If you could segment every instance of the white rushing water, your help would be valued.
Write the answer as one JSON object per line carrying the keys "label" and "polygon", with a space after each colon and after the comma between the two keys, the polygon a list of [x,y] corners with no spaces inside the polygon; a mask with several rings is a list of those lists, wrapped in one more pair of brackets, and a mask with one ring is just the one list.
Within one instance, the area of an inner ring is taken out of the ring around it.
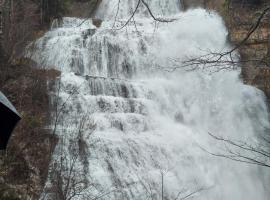
{"label": "white rushing water", "polygon": [[[203,55],[206,50],[217,51],[226,50],[230,46],[226,43],[227,31],[222,20],[217,14],[200,9],[181,12],[177,0],[148,0],[149,5],[155,16],[178,19],[170,23],[155,23],[145,8],[141,5],[133,20],[125,27],[117,31],[127,20],[136,6],[136,1],[131,0],[121,1],[118,9],[118,0],[103,0],[96,15],[104,20],[100,28],[93,26],[91,18],[86,21],[74,18],[64,18],[62,26],[51,30],[35,43],[34,59],[45,66],[55,68],[61,71],[60,86],[54,94],[54,103],[58,102],[59,117],[56,132],[60,139],[55,151],[53,164],[65,159],[68,164],[61,167],[65,169],[61,174],[64,189],[66,168],[72,167],[73,179],[86,181],[87,187],[79,195],[75,195],[74,199],[93,199],[101,194],[101,199],[128,200],[161,199],[163,175],[164,199],[181,199],[195,191],[192,199],[207,200],[269,200],[267,174],[260,168],[212,156],[201,149],[204,148],[212,152],[221,152],[224,146],[209,136],[209,132],[226,138],[252,142],[258,134],[263,133],[263,127],[269,127],[267,110],[263,93],[257,89],[243,84],[239,77],[240,69],[231,70],[201,69],[190,71],[180,69],[173,72],[167,72],[169,68],[175,67],[173,60],[183,61],[186,57]],[[49,193],[48,189],[55,181],[55,176],[49,176],[44,193]],[[46,199],[57,199],[49,194]],[[71,145],[72,141],[77,141],[76,145]],[[72,163],[72,159],[76,160],[74,167]],[[219,71],[211,74],[212,70]]]}

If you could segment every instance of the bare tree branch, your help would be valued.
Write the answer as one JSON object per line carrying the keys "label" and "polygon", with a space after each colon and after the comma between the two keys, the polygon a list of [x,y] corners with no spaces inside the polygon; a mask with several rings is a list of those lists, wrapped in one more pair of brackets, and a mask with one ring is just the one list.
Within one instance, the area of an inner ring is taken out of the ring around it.
{"label": "bare tree branch", "polygon": [[197,57],[188,58],[181,62],[182,61],[177,61],[174,68],[172,68],[168,71],[175,71],[176,69],[183,68],[191,68],[187,70],[193,70],[197,69],[198,66],[203,66],[206,68],[214,68],[221,67],[216,71],[232,69],[238,65],[242,63],[248,63],[252,62],[268,67],[270,67],[270,62],[263,59],[240,59],[238,58],[236,59],[234,54],[236,50],[237,50],[247,43],[247,42],[254,33],[257,30],[265,16],[270,12],[270,5],[265,8],[264,8],[256,20],[255,23],[253,23],[245,37],[231,49],[227,51],[215,52],[213,52],[209,51],[208,53],[201,56]]}
{"label": "bare tree branch", "polygon": [[[212,134],[213,133],[208,133],[212,138],[218,141],[223,143],[226,147],[226,153],[214,153],[209,151],[202,147],[200,147],[202,150],[212,155],[217,157],[221,157],[235,161],[265,167],[270,167],[269,160],[270,162],[270,152],[266,150],[265,150],[258,146],[254,147],[251,145],[246,143],[234,141],[217,136]],[[241,150],[241,153],[236,150],[237,149]]]}

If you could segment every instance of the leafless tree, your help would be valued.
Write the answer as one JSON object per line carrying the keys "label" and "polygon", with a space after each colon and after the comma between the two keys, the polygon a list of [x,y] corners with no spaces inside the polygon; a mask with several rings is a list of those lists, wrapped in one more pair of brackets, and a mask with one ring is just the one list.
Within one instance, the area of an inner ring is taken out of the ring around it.
{"label": "leafless tree", "polygon": [[[144,0],[138,0],[137,4],[136,5],[135,10],[134,10],[129,18],[124,25],[123,25],[119,28],[117,28],[117,30],[121,30],[122,29],[130,23],[133,18],[134,21],[134,17],[140,6],[141,5],[145,6],[152,19],[155,21],[164,23],[164,22],[166,23],[175,21],[177,19],[169,19],[158,17],[155,16],[152,11],[150,7],[146,1]],[[118,8],[117,13],[115,17],[115,21],[116,19],[118,14],[119,6],[121,0],[119,0],[118,3]]]}
{"label": "leafless tree", "polygon": [[[146,182],[142,180],[142,178],[137,175],[137,177],[139,181],[134,184],[139,183],[143,188],[145,192],[144,195],[143,193],[145,199],[157,200],[158,199],[163,200],[167,200],[171,198],[167,196],[165,192],[166,176],[166,172],[165,172],[161,170],[160,173],[160,181],[159,186],[160,184],[160,189],[154,188],[152,184],[150,182]],[[208,187],[198,187],[194,189],[193,190],[189,188],[190,189],[185,188],[181,189],[171,200],[186,200],[194,197],[204,191],[211,189]]]}
{"label": "leafless tree", "polygon": [[75,151],[77,150],[72,149],[73,152],[71,157],[69,157],[69,161],[66,156],[62,155],[60,158],[60,163],[58,160],[55,162],[53,164],[50,175],[50,179],[52,183],[52,187],[51,187],[49,192],[47,193],[52,193],[53,196],[58,200],[71,200],[76,197],[84,195],[84,193],[88,187],[88,185],[87,180],[83,178],[84,176],[83,172],[75,168],[76,164],[78,161],[79,154]]}
{"label": "leafless tree", "polygon": [[220,153],[212,152],[206,149],[201,147],[202,149],[213,156],[225,158],[231,160],[248,164],[260,166],[268,168],[270,167],[270,138],[267,137],[269,136],[260,136],[259,138],[259,142],[253,144],[242,141],[236,141],[209,133],[210,136],[214,139],[221,143],[225,147],[224,151]]}
{"label": "leafless tree", "polygon": [[270,67],[269,61],[265,59],[242,59],[237,56],[237,52],[241,47],[245,45],[257,29],[259,28],[266,16],[266,15],[270,13],[270,5],[267,5],[259,14],[259,15],[253,24],[252,24],[244,38],[238,43],[236,44],[230,49],[226,51],[214,52],[207,50],[206,53],[198,57],[188,57],[182,61],[176,59],[172,60],[174,67],[167,69],[170,71],[174,71],[180,68],[185,68],[189,70],[195,70],[200,66],[206,68],[214,68],[218,71],[223,70],[228,70],[234,68],[240,64],[249,63],[251,62],[261,66]]}
{"label": "leafless tree", "polygon": [[22,0],[10,0],[5,2],[3,14],[4,18],[3,19],[4,23],[3,46],[8,57],[8,62],[10,63],[14,62],[15,59],[21,55],[26,44],[28,44],[30,40],[34,37],[34,32],[36,31],[39,24],[38,15],[36,12],[38,6],[34,3],[29,1],[26,2]]}
{"label": "leafless tree", "polygon": [[[197,69],[198,66],[203,66],[207,68],[216,68],[218,65],[217,71],[222,70],[228,70],[241,64],[251,62],[258,64],[265,67],[270,67],[270,64],[268,60],[260,59],[242,59],[235,56],[235,53],[244,45],[245,45],[250,38],[258,28],[261,24],[266,15],[270,13],[270,5],[268,5],[260,12],[258,17],[255,22],[250,28],[248,32],[243,39],[232,48],[230,50],[221,52],[209,52],[199,57],[192,58],[188,58],[183,62],[176,60],[172,61],[175,63],[175,67],[170,70],[173,71],[177,69],[182,67],[187,68],[191,70]],[[209,133],[211,137],[224,145],[225,151],[221,152],[222,153],[213,152],[201,147],[205,151],[214,156],[224,158],[243,163],[265,167],[267,168],[270,167],[270,138],[267,136],[259,136],[258,140],[259,142],[254,143],[250,143],[243,141],[235,141],[229,138],[225,138],[220,136]],[[269,128],[265,130],[269,132]]]}
{"label": "leafless tree", "polygon": [[[85,127],[87,121],[87,117],[83,116],[80,120],[78,126],[74,130],[72,134],[76,134],[76,138],[73,140],[69,140],[67,145],[65,142],[67,139],[63,138],[58,142],[62,143],[60,147],[60,155],[56,155],[57,159],[52,162],[49,174],[49,178],[50,186],[45,188],[44,195],[44,199],[48,197],[58,200],[71,200],[79,196],[84,197],[88,195],[88,191],[91,186],[88,182],[85,176],[85,172],[81,169],[77,168],[78,163],[80,163],[80,149],[85,148],[83,141],[83,131]],[[63,149],[68,145],[68,153]]]}
{"label": "leafless tree", "polygon": [[[144,0],[138,0],[138,1],[135,7],[127,21],[121,26],[117,28],[116,29],[116,30],[120,30],[127,26],[129,23],[133,22],[135,25],[135,21],[134,17],[138,10],[141,5],[145,7],[147,10],[152,19],[157,22],[167,23],[175,21],[177,19],[170,18],[156,17],[152,11],[148,3]],[[117,17],[119,13],[120,6],[121,0],[118,0],[117,9],[113,25],[113,29],[115,27],[117,19]],[[87,20],[86,18],[85,20],[81,22],[78,26],[80,26],[86,22]]]}

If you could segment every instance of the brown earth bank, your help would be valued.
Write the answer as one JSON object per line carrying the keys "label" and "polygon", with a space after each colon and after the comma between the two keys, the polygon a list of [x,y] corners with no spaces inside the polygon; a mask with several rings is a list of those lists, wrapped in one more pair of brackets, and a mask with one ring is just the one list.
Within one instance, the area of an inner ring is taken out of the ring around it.
{"label": "brown earth bank", "polygon": [[39,199],[47,177],[52,152],[58,141],[57,137],[52,134],[50,130],[45,128],[50,124],[51,108],[49,94],[53,87],[56,77],[60,75],[59,71],[51,70],[45,70],[29,59],[23,58],[24,50],[27,44],[42,36],[50,27],[50,25],[54,19],[60,19],[64,16],[81,17],[83,18],[92,16],[101,0],[4,0],[0,0],[0,89],[9,99],[14,105],[23,118],[14,131],[6,151],[0,152],[0,200],[14,200]]}
{"label": "brown earth bank", "polygon": [[15,106],[21,115],[22,119],[16,128],[12,136],[7,149],[5,152],[1,152],[0,161],[0,199],[8,200],[23,199],[38,199],[39,196],[47,177],[49,162],[50,164],[50,156],[57,142],[57,137],[53,135],[45,128],[49,121],[49,108],[48,85],[59,73],[53,70],[46,70],[38,69],[36,65],[26,59],[19,59],[14,64],[7,66],[0,65],[0,86],[1,90]]}

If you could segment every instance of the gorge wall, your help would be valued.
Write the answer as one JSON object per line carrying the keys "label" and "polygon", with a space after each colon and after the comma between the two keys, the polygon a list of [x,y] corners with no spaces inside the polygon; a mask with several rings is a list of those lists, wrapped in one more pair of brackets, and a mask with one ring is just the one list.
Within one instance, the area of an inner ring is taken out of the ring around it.
{"label": "gorge wall", "polygon": [[[256,30],[247,41],[247,42],[240,47],[239,50],[242,62],[241,64],[242,68],[242,77],[245,83],[253,85],[264,91],[268,99],[270,98],[270,72],[269,67],[270,45],[270,16],[268,13],[264,18]],[[197,7],[204,7],[208,9],[217,11],[223,18],[229,31],[228,39],[234,44],[238,44],[245,38],[251,27],[256,21],[260,13],[269,5],[270,1],[268,0],[246,0],[242,1],[238,0],[198,0],[196,1],[182,0],[185,9]]]}
{"label": "gorge wall", "polygon": [[[268,14],[260,24],[257,30],[251,36],[249,39],[239,50],[242,60],[254,60],[254,61],[242,63],[242,76],[246,83],[251,84],[255,86],[264,91],[268,99],[270,98],[270,74],[269,67],[270,45],[270,19]],[[238,4],[233,5],[229,10],[227,19],[228,27],[230,31],[230,40],[234,43],[239,43],[244,39],[253,23],[256,21],[258,13],[262,11],[266,6],[266,4],[262,3],[258,5],[242,6]]]}
{"label": "gorge wall", "polygon": [[[66,6],[65,2],[72,2],[68,0],[60,1],[62,4],[57,8],[53,5],[58,1],[43,0],[45,1],[25,0],[0,0],[0,89],[9,99],[14,105],[22,116],[22,119],[15,130],[9,144],[6,152],[0,152],[0,199],[11,200],[38,199],[43,188],[47,176],[51,153],[58,140],[56,136],[51,134],[48,129],[45,128],[50,120],[50,105],[48,93],[50,89],[48,88],[53,84],[56,77],[59,76],[59,72],[52,70],[43,70],[32,60],[23,58],[23,53],[26,46],[32,41],[40,37],[50,28],[50,24],[55,18],[59,18],[62,14],[79,17],[90,17],[98,4],[99,0],[74,0],[70,5]],[[47,2],[50,6],[42,9],[42,2]]]}

